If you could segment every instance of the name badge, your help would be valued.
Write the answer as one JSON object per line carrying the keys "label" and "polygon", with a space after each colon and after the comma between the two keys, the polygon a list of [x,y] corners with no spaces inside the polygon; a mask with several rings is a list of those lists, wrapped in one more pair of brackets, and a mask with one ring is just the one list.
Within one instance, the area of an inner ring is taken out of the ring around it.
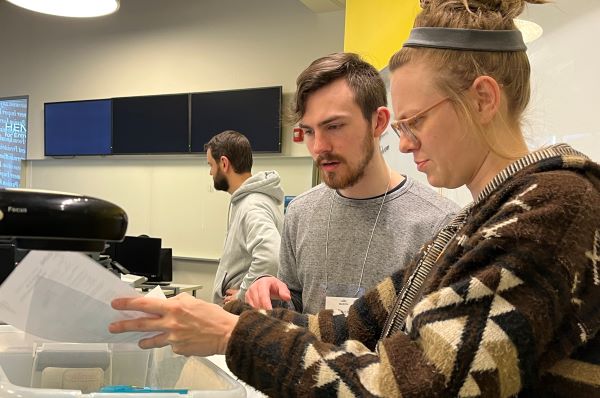
{"label": "name badge", "polygon": [[326,296],[325,309],[337,310],[341,311],[344,315],[348,315],[349,307],[358,299],[353,297],[344,297]]}

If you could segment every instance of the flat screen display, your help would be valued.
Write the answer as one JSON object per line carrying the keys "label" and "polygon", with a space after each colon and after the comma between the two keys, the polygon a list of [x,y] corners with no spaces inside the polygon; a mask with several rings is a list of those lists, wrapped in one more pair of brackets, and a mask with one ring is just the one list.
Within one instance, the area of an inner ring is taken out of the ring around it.
{"label": "flat screen display", "polygon": [[189,125],[188,94],[177,94],[175,95],[145,96],[139,97],[117,98],[113,99],[113,154],[136,154],[179,153],[189,152]]}
{"label": "flat screen display", "polygon": [[243,134],[249,139],[253,152],[281,152],[281,108],[282,86],[226,91],[195,93],[191,95],[191,152],[205,152],[204,145],[215,135],[225,130],[235,130]]}
{"label": "flat screen display", "polygon": [[46,156],[107,155],[111,154],[111,99],[93,100],[46,103],[44,107],[44,139]]}
{"label": "flat screen display", "polygon": [[20,186],[21,167],[21,160],[26,159],[28,125],[27,121],[28,113],[28,97],[13,97],[0,99],[0,187],[9,188],[17,188]]}
{"label": "flat screen display", "polygon": [[150,282],[158,282],[162,280],[161,263],[161,238],[126,236],[122,242],[110,243],[109,247],[105,252],[114,260],[123,266],[133,274],[147,277]]}

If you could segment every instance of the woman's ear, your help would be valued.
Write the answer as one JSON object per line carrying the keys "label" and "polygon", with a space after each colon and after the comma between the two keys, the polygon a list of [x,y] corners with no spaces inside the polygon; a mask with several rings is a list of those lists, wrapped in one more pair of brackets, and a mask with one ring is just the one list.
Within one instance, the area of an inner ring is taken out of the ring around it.
{"label": "woman's ear", "polygon": [[489,76],[479,76],[474,81],[470,90],[474,97],[476,111],[479,116],[479,122],[482,124],[486,124],[492,121],[500,109],[501,97],[501,93],[500,86],[496,80]]}

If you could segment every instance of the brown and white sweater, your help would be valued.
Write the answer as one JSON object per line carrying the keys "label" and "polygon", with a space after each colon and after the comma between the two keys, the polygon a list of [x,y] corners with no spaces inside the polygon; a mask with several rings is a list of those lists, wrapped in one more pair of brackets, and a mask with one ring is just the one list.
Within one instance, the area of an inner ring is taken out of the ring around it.
{"label": "brown and white sweater", "polygon": [[410,397],[457,396],[461,397],[534,395],[569,396],[600,396],[600,273],[600,166],[566,145],[559,145],[533,153],[509,166],[488,185],[474,204],[464,209],[424,250],[419,260],[410,267],[387,278],[353,305],[347,318],[330,310],[307,316],[280,309],[268,312],[251,310],[236,301],[225,308],[242,314],[227,347],[227,363],[230,369],[243,380],[272,396]]}

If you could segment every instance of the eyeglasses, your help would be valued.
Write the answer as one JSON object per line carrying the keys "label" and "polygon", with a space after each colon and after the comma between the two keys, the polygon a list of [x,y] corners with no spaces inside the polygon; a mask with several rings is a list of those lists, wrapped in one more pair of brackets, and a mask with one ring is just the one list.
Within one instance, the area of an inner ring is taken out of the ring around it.
{"label": "eyeglasses", "polygon": [[413,143],[418,141],[417,137],[414,131],[416,125],[425,114],[446,101],[450,99],[448,96],[444,98],[425,109],[408,118],[395,120],[390,123],[392,128],[400,139],[403,135]]}

